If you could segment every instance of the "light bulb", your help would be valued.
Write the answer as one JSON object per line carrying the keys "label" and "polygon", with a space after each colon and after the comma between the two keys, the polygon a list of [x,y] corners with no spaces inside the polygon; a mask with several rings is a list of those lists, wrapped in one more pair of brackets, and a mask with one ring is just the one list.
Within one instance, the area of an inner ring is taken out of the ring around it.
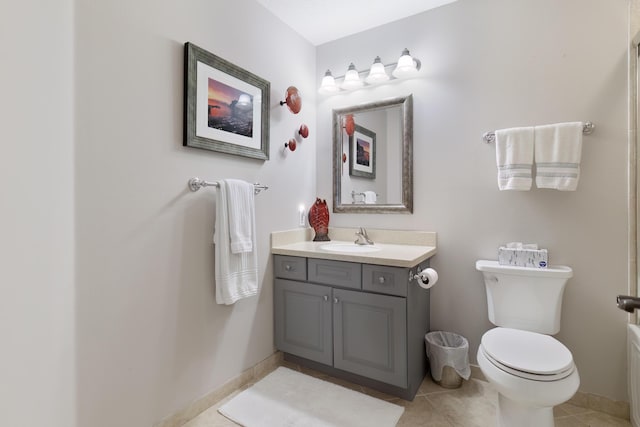
{"label": "light bulb", "polygon": [[349,66],[348,71],[346,72],[344,80],[341,86],[342,88],[347,90],[359,88],[363,86],[363,83],[359,76],[359,74],[355,67],[355,66],[352,62]]}
{"label": "light bulb", "polygon": [[375,84],[389,80],[389,76],[386,72],[384,65],[383,65],[379,56],[377,56],[374,61],[369,73],[368,77],[365,79],[368,84]]}
{"label": "light bulb", "polygon": [[411,77],[417,74],[420,67],[420,62],[412,57],[411,56],[408,49],[405,48],[403,51],[401,56],[398,61],[396,69],[392,73],[394,77],[399,78],[404,78]]}
{"label": "light bulb", "polygon": [[319,89],[319,93],[326,94],[335,93],[339,91],[339,87],[337,86],[334,78],[332,75],[330,70],[327,70],[322,80],[321,85]]}

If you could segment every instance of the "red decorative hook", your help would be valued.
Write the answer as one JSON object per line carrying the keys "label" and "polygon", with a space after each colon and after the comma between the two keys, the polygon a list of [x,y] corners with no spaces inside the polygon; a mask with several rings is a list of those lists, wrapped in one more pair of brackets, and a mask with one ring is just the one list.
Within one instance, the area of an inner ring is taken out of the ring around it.
{"label": "red decorative hook", "polygon": [[298,131],[299,135],[303,138],[307,138],[309,134],[309,129],[307,125],[302,123]]}
{"label": "red decorative hook", "polygon": [[280,101],[280,105],[282,106],[286,104],[289,109],[293,114],[297,114],[301,109],[302,103],[301,96],[298,90],[295,86],[291,86],[287,88],[285,101]]}
{"label": "red decorative hook", "polygon": [[353,135],[355,131],[355,122],[354,118],[352,114],[349,114],[345,116],[344,121],[344,127],[346,131],[347,135],[352,136],[354,136]]}
{"label": "red decorative hook", "polygon": [[295,139],[291,138],[288,142],[284,144],[286,150],[286,148],[288,148],[292,151],[295,151],[297,147],[297,144]]}

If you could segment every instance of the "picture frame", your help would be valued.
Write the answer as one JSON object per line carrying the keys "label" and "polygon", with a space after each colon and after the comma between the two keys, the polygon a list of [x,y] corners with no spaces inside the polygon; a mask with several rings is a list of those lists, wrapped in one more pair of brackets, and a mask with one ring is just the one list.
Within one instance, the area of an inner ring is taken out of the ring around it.
{"label": "picture frame", "polygon": [[184,46],[184,131],[183,146],[192,147],[264,160],[269,160],[269,116],[270,82],[225,60],[187,41]]}
{"label": "picture frame", "polygon": [[376,133],[362,126],[356,124],[354,134],[349,137],[349,151],[350,149],[349,173],[351,176],[375,179],[376,175]]}

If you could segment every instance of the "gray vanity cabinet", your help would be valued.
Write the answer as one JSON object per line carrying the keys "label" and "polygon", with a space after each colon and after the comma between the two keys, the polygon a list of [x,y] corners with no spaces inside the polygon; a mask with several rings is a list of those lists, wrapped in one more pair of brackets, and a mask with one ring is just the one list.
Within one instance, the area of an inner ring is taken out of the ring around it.
{"label": "gray vanity cabinet", "polygon": [[304,358],[328,365],[333,364],[332,319],[332,291],[330,287],[301,282],[282,279],[276,279],[275,284],[274,302],[275,316],[275,335],[276,347],[283,352],[294,354]]}
{"label": "gray vanity cabinet", "polygon": [[333,317],[334,367],[340,369],[377,380],[403,388],[407,387],[406,342],[406,302],[404,298],[340,289],[333,289],[334,307]]}
{"label": "gray vanity cabinet", "polygon": [[[409,269],[339,261],[274,255],[275,269],[274,306],[276,347],[285,353],[285,359],[395,395],[412,400],[426,372],[426,357],[424,349],[424,334],[429,330],[429,292],[409,282]],[[429,262],[423,262],[420,267],[425,268]],[[301,271],[306,272],[306,278],[302,278]]]}

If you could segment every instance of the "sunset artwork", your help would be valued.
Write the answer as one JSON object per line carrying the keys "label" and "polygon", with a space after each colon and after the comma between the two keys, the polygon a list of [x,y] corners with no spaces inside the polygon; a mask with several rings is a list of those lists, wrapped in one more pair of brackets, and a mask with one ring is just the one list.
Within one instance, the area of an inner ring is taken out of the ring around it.
{"label": "sunset artwork", "polygon": [[370,142],[359,138],[357,138],[357,142],[356,151],[357,149],[356,158],[356,163],[363,166],[370,166]]}
{"label": "sunset artwork", "polygon": [[252,96],[248,94],[209,77],[208,82],[208,127],[240,135],[251,138],[253,137],[253,100]]}
{"label": "sunset artwork", "polygon": [[376,154],[377,150],[376,143],[376,133],[359,125],[355,125],[354,135],[349,137],[349,149],[351,154],[349,158],[349,174],[360,178],[375,179],[376,159]]}
{"label": "sunset artwork", "polygon": [[189,42],[185,42],[184,66],[184,121],[183,146],[263,160],[269,160],[269,144],[270,82],[228,61]]}

